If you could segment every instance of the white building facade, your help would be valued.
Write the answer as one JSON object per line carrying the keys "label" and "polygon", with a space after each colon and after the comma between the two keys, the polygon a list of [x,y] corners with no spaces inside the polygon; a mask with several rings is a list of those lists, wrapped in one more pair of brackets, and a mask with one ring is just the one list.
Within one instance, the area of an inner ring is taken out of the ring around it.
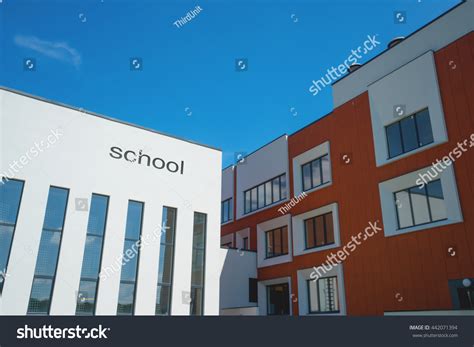
{"label": "white building facade", "polygon": [[220,238],[221,151],[182,140],[149,130],[2,88],[0,94],[0,224],[0,315],[219,315]]}

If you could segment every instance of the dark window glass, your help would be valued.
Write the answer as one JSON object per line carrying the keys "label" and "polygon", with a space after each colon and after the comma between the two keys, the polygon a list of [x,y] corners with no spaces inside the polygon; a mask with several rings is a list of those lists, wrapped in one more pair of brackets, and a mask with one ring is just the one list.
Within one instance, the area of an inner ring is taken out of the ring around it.
{"label": "dark window glass", "polygon": [[[41,237],[36,264],[35,272],[27,314],[49,314],[49,308],[51,300],[52,288],[54,282],[59,254],[62,234],[66,212],[69,190],[55,187],[50,187]],[[40,305],[37,300],[41,300]]]}
{"label": "dark window glass", "polygon": [[0,296],[2,292],[4,283],[6,278],[9,256],[15,228],[17,220],[24,183],[22,181],[1,179],[0,184]]}
{"label": "dark window glass", "polygon": [[130,200],[128,206],[127,218],[125,236],[121,277],[117,310],[117,315],[132,315],[134,310],[134,301],[136,286],[138,266],[138,261],[141,243],[140,242],[142,226],[144,203]]}
{"label": "dark window glass", "polygon": [[286,178],[285,173],[271,180],[265,182],[244,192],[244,213],[249,213],[262,208],[269,205],[280,201],[286,199],[287,193],[286,182]]}
{"label": "dark window glass", "polygon": [[428,108],[405,118],[386,127],[386,132],[389,158],[393,158],[403,153],[405,153],[434,142],[429,113]]}
{"label": "dark window glass", "polygon": [[334,243],[334,239],[333,216],[331,212],[325,214],[310,218],[304,221],[305,231],[306,249],[324,246]]}
{"label": "dark window glass", "polygon": [[400,124],[401,123],[397,122],[395,123],[390,125],[386,127],[386,132],[388,145],[389,155],[390,158],[397,156],[403,153],[402,141],[400,129]]}
{"label": "dark window glass", "polygon": [[100,266],[102,258],[102,247],[106,225],[109,197],[97,194],[92,194],[89,215],[83,261],[81,272],[81,280],[77,296],[76,315],[95,315],[97,285],[99,278]]}
{"label": "dark window glass", "polygon": [[330,168],[329,155],[327,154],[323,156],[313,160],[301,166],[302,170],[303,190],[306,191],[322,185],[323,184],[330,182]]}
{"label": "dark window glass", "polygon": [[243,248],[244,250],[248,250],[249,249],[248,238],[249,237],[244,237],[243,240]]}
{"label": "dark window glass", "polygon": [[439,179],[429,183],[422,188],[418,186],[411,187],[401,191],[394,193],[394,197],[399,229],[402,229],[408,227],[425,224],[445,219],[447,218],[447,211],[442,190],[441,182]]}
{"label": "dark window glass", "polygon": [[232,198],[229,198],[221,203],[221,223],[225,223],[233,219],[233,211]]}
{"label": "dark window glass", "polygon": [[310,280],[307,281],[308,286],[308,290],[309,308],[310,313],[335,313],[339,312],[339,306],[338,289],[337,276],[327,277],[316,280],[318,281]]}
{"label": "dark window glass", "polygon": [[42,278],[34,277],[32,287],[32,289],[28,306],[28,315],[36,314],[41,315],[45,315],[49,314],[50,303],[51,299],[53,280],[50,278]]}
{"label": "dark window glass", "polygon": [[278,228],[265,232],[266,244],[266,257],[269,258],[283,255],[288,254],[288,231],[286,226],[284,227]]}
{"label": "dark window glass", "polygon": [[255,278],[249,278],[249,302],[252,302],[257,303],[258,301],[258,280]]}
{"label": "dark window glass", "polygon": [[158,279],[156,297],[155,315],[169,315],[171,311],[171,294],[173,279],[174,256],[175,246],[176,227],[177,217],[177,209],[170,207],[164,207],[162,220],[163,232],[161,235],[159,263],[158,270]]}
{"label": "dark window glass", "polygon": [[289,287],[287,283],[279,284],[275,285],[267,286],[267,315],[289,315],[290,311],[289,294]]}
{"label": "dark window glass", "polygon": [[433,136],[432,128],[429,114],[428,109],[425,109],[417,114],[416,119],[416,123],[418,132],[419,140],[419,145],[422,146],[432,143],[434,141]]}
{"label": "dark window glass", "polygon": [[204,313],[203,305],[204,297],[204,287],[205,265],[205,241],[207,225],[207,215],[202,213],[195,212],[194,215],[193,241],[192,260],[191,292],[190,315],[203,315]]}

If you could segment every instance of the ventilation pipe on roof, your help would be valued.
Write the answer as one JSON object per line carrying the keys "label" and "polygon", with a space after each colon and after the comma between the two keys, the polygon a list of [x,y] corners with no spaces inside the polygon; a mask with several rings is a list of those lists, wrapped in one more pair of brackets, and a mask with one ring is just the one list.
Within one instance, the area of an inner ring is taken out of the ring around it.
{"label": "ventilation pipe on roof", "polygon": [[351,73],[356,70],[360,68],[362,65],[358,63],[354,63],[350,65],[349,68],[349,73]]}
{"label": "ventilation pipe on roof", "polygon": [[396,37],[389,42],[387,46],[388,48],[389,49],[395,46],[404,40],[404,37],[402,36],[398,37]]}

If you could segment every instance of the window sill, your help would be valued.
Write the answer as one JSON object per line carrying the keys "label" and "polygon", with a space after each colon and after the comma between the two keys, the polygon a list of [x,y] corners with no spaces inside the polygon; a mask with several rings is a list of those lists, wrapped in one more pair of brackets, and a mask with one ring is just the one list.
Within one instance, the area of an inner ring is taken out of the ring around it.
{"label": "window sill", "polygon": [[435,229],[433,228],[454,224],[459,223],[463,221],[462,219],[458,220],[446,219],[435,222],[423,224],[411,227],[404,228],[391,231],[384,230],[385,237],[389,237],[401,235],[408,233],[425,230],[428,229]]}

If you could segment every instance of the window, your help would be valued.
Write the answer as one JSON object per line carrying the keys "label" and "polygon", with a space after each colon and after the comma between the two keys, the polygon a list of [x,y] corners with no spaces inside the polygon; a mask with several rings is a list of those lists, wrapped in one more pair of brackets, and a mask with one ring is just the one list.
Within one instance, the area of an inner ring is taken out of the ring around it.
{"label": "window", "polygon": [[258,279],[254,278],[249,278],[249,302],[258,303]]}
{"label": "window", "polygon": [[119,294],[117,310],[117,315],[132,315],[134,311],[134,305],[138,266],[139,250],[141,246],[141,235],[143,215],[144,203],[130,200],[128,206],[123,257]]}
{"label": "window", "polygon": [[2,292],[7,271],[10,252],[14,233],[17,221],[22,194],[23,190],[24,182],[16,180],[9,180],[3,179],[0,183],[0,295]]}
{"label": "window", "polygon": [[221,224],[225,223],[232,220],[233,218],[233,209],[232,198],[229,198],[221,203]]}
{"label": "window", "polygon": [[266,258],[269,258],[288,254],[288,231],[287,226],[283,226],[285,227],[278,228],[265,232],[266,248]]}
{"label": "window", "polygon": [[331,212],[325,214],[310,218],[304,221],[305,240],[305,249],[309,249],[323,246],[331,244],[334,244],[334,239],[333,216]]}
{"label": "window", "polygon": [[330,181],[330,172],[329,155],[327,154],[323,156],[306,163],[301,166],[303,183],[303,191],[306,191],[322,185]]}
{"label": "window", "polygon": [[445,203],[440,179],[428,183],[422,188],[416,186],[400,191],[394,193],[395,206],[396,206],[398,222],[398,229],[401,229],[442,220],[447,219],[447,211]]}
{"label": "window", "polygon": [[52,292],[55,278],[60,247],[66,212],[69,190],[64,188],[50,187],[41,237],[32,288],[27,313],[30,314],[40,314],[45,315],[49,314]]}
{"label": "window", "polygon": [[81,315],[95,315],[96,299],[102,256],[103,243],[106,225],[109,197],[97,194],[92,194],[87,230],[84,255],[83,259],[79,289],[77,293],[77,297],[76,314]]}
{"label": "window", "polygon": [[195,212],[194,215],[193,241],[192,262],[191,294],[190,315],[203,315],[204,311],[204,287],[205,265],[205,252],[207,220],[207,215],[202,213]]}
{"label": "window", "polygon": [[286,199],[286,173],[263,183],[244,192],[244,213],[246,214],[280,201]]}
{"label": "window", "polygon": [[267,286],[267,315],[289,315],[290,311],[289,296],[289,287],[288,283],[279,284]]}
{"label": "window", "polygon": [[169,315],[171,312],[171,297],[173,278],[174,257],[177,214],[177,209],[175,208],[163,206],[162,225],[162,230],[160,242],[160,248],[157,291],[156,294],[156,298],[155,315]]}
{"label": "window", "polygon": [[329,277],[321,278],[316,281],[312,280],[307,281],[308,288],[309,308],[310,313],[339,313],[338,285],[337,278],[336,276]]}
{"label": "window", "polygon": [[452,305],[453,309],[460,310],[474,310],[474,278],[466,278],[462,279],[448,280],[449,289],[451,297]]}
{"label": "window", "polygon": [[249,241],[248,243],[249,238],[248,237],[244,237],[243,240],[243,248],[244,250],[248,250],[249,248]]}
{"label": "window", "polygon": [[385,127],[388,146],[389,158],[392,158],[407,152],[411,151],[429,144],[434,141],[430,118],[428,108],[405,118],[397,122]]}

